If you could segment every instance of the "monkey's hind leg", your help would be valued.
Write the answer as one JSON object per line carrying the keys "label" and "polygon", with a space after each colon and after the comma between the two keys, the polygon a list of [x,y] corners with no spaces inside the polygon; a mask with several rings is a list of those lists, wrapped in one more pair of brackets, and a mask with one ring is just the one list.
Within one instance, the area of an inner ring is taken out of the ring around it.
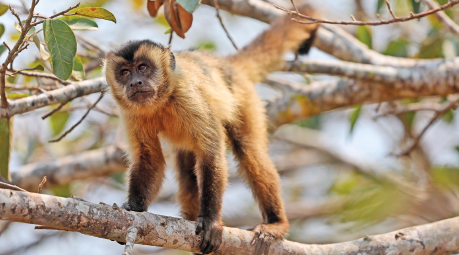
{"label": "monkey's hind leg", "polygon": [[[266,133],[266,128],[262,118],[263,114],[255,109],[251,110],[247,108],[241,113],[244,115],[241,123],[236,126],[227,126],[228,136],[231,142],[236,157],[240,163],[240,170],[241,174],[247,181],[258,203],[263,216],[263,223],[254,227],[255,236],[251,243],[255,246],[255,254],[268,254],[269,248],[271,244],[274,240],[281,240],[288,230],[289,224],[285,214],[282,200],[280,194],[280,178],[273,164],[269,158],[267,150]],[[249,108],[257,107],[252,105]]]}
{"label": "monkey's hind leg", "polygon": [[196,158],[194,153],[182,150],[179,150],[176,155],[176,162],[177,178],[179,182],[178,201],[182,208],[181,212],[184,219],[193,221],[197,221],[199,213],[200,207],[199,190],[197,181],[197,177],[195,173]]}
{"label": "monkey's hind leg", "polygon": [[[181,213],[183,218],[187,220],[196,221],[198,217],[200,208],[200,204],[199,189],[197,181],[197,177],[195,173],[196,157],[194,153],[189,151],[179,150],[176,154],[176,163],[177,177],[179,184],[179,188],[177,196],[178,201],[181,206]],[[193,253],[196,255],[198,253]]]}

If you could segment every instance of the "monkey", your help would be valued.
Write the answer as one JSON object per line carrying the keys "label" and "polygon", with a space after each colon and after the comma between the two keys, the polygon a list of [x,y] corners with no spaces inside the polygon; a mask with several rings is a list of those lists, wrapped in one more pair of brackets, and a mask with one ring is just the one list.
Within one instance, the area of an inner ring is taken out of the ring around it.
{"label": "monkey", "polygon": [[[250,187],[263,217],[263,222],[252,229],[255,234],[252,241],[256,254],[265,253],[273,241],[282,240],[289,227],[281,197],[280,178],[268,155],[268,140],[267,122],[263,105],[256,92],[254,83],[262,82],[266,75],[282,67],[284,54],[289,51],[309,52],[318,25],[294,23],[287,14],[272,22],[271,27],[234,55],[219,57],[204,51],[185,51],[173,52],[167,47],[147,39],[131,41],[107,53],[104,62],[104,73],[111,92],[120,110],[120,117],[127,140],[127,154],[129,162],[127,202],[123,205],[124,209],[140,212],[146,211],[159,191],[164,177],[165,161],[160,142],[163,138],[174,146],[178,184],[178,201],[181,206],[181,214],[185,220],[197,221],[196,235],[201,239],[198,249],[205,255],[216,251],[222,243],[222,198],[227,182],[226,146],[230,146],[239,164],[238,172]],[[302,14],[315,15],[311,7],[305,5],[300,8]]]}

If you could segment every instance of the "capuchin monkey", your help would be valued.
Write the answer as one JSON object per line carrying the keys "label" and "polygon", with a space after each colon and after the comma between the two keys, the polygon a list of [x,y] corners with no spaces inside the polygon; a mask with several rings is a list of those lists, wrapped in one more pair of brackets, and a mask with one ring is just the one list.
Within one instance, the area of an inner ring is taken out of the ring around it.
{"label": "capuchin monkey", "polygon": [[[158,193],[164,178],[165,162],[160,143],[160,137],[174,145],[177,173],[179,184],[178,197],[183,218],[198,222],[196,232],[201,238],[199,249],[205,255],[217,250],[222,242],[222,198],[227,182],[227,163],[225,153],[227,143],[231,146],[240,166],[239,172],[251,188],[263,216],[263,223],[254,227],[255,236],[252,243],[258,255],[266,252],[273,241],[282,239],[289,227],[280,193],[280,177],[268,156],[267,141],[267,124],[263,105],[254,88],[254,83],[261,82],[268,73],[280,69],[284,63],[283,56],[288,51],[308,52],[318,24],[302,24],[292,21],[290,16],[286,15],[273,22],[270,28],[237,53],[226,57],[218,57],[204,51],[183,51],[174,53],[168,48],[149,40],[131,41],[107,54],[104,63],[104,71],[112,93],[120,109],[120,114],[128,144],[129,171],[128,198],[123,207],[127,210],[141,212],[146,210]],[[300,12],[310,16],[314,15],[310,6],[301,6]]]}

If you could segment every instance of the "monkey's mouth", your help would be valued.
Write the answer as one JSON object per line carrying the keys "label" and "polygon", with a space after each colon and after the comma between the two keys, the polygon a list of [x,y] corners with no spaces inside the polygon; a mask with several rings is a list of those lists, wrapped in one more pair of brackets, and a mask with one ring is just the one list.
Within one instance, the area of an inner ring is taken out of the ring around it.
{"label": "monkey's mouth", "polygon": [[128,96],[128,98],[130,101],[134,101],[139,102],[143,101],[149,98],[150,98],[153,93],[153,91],[137,91]]}

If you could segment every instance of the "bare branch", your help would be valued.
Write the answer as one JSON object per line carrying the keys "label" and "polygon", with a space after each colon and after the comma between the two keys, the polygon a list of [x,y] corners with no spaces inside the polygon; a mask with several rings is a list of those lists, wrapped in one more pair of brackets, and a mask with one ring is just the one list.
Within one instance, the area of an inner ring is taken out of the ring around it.
{"label": "bare branch", "polygon": [[[69,198],[62,198],[53,196],[0,189],[0,219],[34,224],[71,231],[75,231],[92,236],[124,242],[134,226],[138,229],[136,243],[183,250],[193,252],[199,252],[198,248],[200,241],[195,234],[196,222],[148,213],[129,212],[118,207],[113,208],[103,204],[94,204]],[[285,240],[274,242],[269,249],[269,254],[320,254],[332,254],[345,253],[350,255],[366,253],[374,253],[378,251],[383,254],[395,253],[400,254],[431,254],[437,252],[443,254],[453,254],[459,252],[459,245],[450,241],[459,235],[459,217],[424,225],[399,230],[385,234],[367,237],[350,242],[322,245],[306,245]],[[254,236],[254,232],[238,229],[225,227],[223,231],[223,241],[221,246],[215,254],[238,255],[252,255],[255,247],[250,244]]]}
{"label": "bare branch", "polygon": [[301,14],[296,11],[291,11],[276,5],[274,6],[279,9],[290,14],[309,20],[310,21],[302,21],[295,19],[291,19],[297,22],[304,24],[309,24],[320,23],[328,24],[351,25],[365,25],[376,26],[383,25],[400,22],[403,22],[415,19],[419,19],[424,17],[452,7],[453,6],[459,3],[459,0],[451,0],[446,4],[430,10],[416,14],[410,13],[410,15],[405,17],[396,17],[391,8],[388,0],[385,0],[385,2],[393,18],[393,19],[388,20],[372,21],[368,22],[360,21],[334,21],[316,18],[308,16]]}
{"label": "bare branch", "polygon": [[35,191],[37,186],[42,180],[43,176],[47,176],[47,181],[44,187],[67,184],[78,179],[83,179],[91,177],[104,176],[125,170],[127,166],[123,157],[124,151],[116,146],[108,146],[110,147],[87,151],[77,154],[67,156],[48,162],[40,162],[28,164],[21,167],[20,171],[11,171],[12,182],[16,185],[30,191]]}
{"label": "bare branch", "polygon": [[226,34],[228,38],[231,42],[235,49],[238,50],[238,48],[233,39],[226,28],[220,15],[220,11],[219,7],[218,2],[217,0],[213,0],[214,2],[214,6],[216,10],[216,14],[218,19],[219,19],[220,23]]}
{"label": "bare branch", "polygon": [[[448,29],[454,34],[457,36],[459,36],[459,25],[457,24],[442,11],[438,12],[436,12],[435,15],[443,25],[445,25],[447,29]],[[431,9],[435,9],[440,7],[439,6],[437,2],[433,0],[420,0]]]}
{"label": "bare branch", "polygon": [[417,145],[424,134],[431,125],[440,117],[447,112],[453,108],[455,108],[459,102],[459,97],[455,97],[457,98],[451,101],[441,109],[438,111],[436,111],[434,115],[424,127],[421,131],[417,136],[413,138],[411,145],[400,153],[397,155],[402,156],[407,156]]}
{"label": "bare branch", "polygon": [[81,119],[68,130],[62,134],[62,135],[55,139],[48,141],[51,143],[58,142],[62,139],[68,134],[76,128],[86,117],[89,113],[97,104],[103,97],[104,95],[103,91],[97,100],[96,100],[92,106],[88,108],[87,112],[83,115]]}
{"label": "bare branch", "polygon": [[94,79],[77,82],[73,82],[69,85],[63,88],[58,89],[37,95],[21,99],[15,100],[11,102],[9,108],[0,108],[0,118],[8,118],[12,116],[57,103],[68,102],[78,97],[103,91],[107,88],[106,79],[102,77]]}
{"label": "bare branch", "polygon": [[[52,19],[56,17],[61,16],[65,14],[70,11],[79,7],[80,3],[78,3],[78,4],[58,13],[53,15],[48,18],[48,19]],[[44,22],[45,18],[46,17],[41,16],[38,16],[38,17],[43,19],[43,20],[32,23],[32,26],[35,26]]]}
{"label": "bare branch", "polygon": [[61,108],[67,104],[67,102],[62,102],[61,104],[53,109],[52,110],[41,117],[43,120],[50,116],[61,109]]}
{"label": "bare branch", "polygon": [[2,182],[0,182],[0,188],[5,189],[7,189],[19,191],[27,191],[17,186],[10,184]]}
{"label": "bare branch", "polygon": [[15,73],[21,74],[27,76],[44,78],[58,81],[60,83],[66,85],[71,84],[71,82],[62,80],[55,76],[54,74],[37,72],[28,71],[20,70],[10,69],[7,71],[14,72],[11,74],[17,74]]}

